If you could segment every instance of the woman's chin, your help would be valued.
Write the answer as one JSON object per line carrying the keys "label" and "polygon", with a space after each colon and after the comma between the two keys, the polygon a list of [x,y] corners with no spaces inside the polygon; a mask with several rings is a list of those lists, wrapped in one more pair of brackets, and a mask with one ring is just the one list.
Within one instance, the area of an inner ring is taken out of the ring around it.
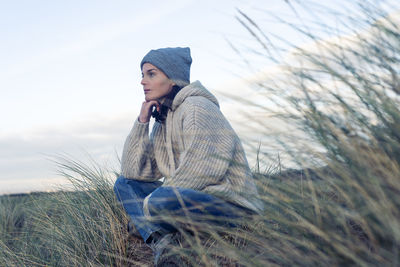
{"label": "woman's chin", "polygon": [[145,101],[148,102],[154,100],[155,100],[154,97],[149,96],[145,96]]}
{"label": "woman's chin", "polygon": [[155,97],[145,96],[145,100],[146,102],[153,101],[158,101],[159,103],[163,103],[162,102],[164,98],[159,98]]}

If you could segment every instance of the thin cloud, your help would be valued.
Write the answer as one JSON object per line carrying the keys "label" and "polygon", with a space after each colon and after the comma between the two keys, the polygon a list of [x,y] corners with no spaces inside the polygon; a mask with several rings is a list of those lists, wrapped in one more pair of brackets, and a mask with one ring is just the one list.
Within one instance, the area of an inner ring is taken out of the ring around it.
{"label": "thin cloud", "polygon": [[1,73],[3,77],[14,76],[19,75],[46,63],[52,61],[59,60],[74,55],[83,53],[102,44],[116,39],[126,34],[133,34],[142,28],[158,22],[195,1],[190,1],[180,0],[182,1],[168,2],[159,2],[157,8],[151,9],[151,12],[143,12],[139,14],[132,14],[132,18],[111,22],[107,25],[103,25],[90,29],[83,29],[82,31],[71,37],[72,41],[52,48],[38,54],[33,55],[28,59],[23,62],[19,62],[8,67],[6,72]]}
{"label": "thin cloud", "polygon": [[89,155],[96,161],[100,163],[109,164],[117,169],[118,162],[124,141],[132,126],[134,119],[131,114],[120,114],[106,118],[92,117],[79,122],[75,122],[52,128],[50,127],[32,130],[23,134],[10,134],[0,136],[0,168],[1,172],[0,179],[0,193],[20,192],[25,191],[28,187],[31,190],[49,190],[54,189],[53,184],[63,180],[57,173],[55,164],[49,160],[58,155],[67,154],[74,158],[85,158],[85,155]]}

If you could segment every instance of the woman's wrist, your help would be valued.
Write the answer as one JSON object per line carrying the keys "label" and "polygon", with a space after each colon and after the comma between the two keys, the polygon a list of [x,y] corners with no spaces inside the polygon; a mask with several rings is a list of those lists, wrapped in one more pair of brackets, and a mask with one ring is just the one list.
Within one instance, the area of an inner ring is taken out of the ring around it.
{"label": "woman's wrist", "polygon": [[138,120],[140,123],[147,123],[151,120],[148,118],[149,119],[143,118],[140,116],[139,115]]}

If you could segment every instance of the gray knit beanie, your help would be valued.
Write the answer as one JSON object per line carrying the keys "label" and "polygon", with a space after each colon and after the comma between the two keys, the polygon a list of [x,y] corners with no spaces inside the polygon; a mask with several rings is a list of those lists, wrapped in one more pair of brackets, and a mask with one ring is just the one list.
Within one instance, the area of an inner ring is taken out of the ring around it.
{"label": "gray knit beanie", "polygon": [[155,66],[165,73],[168,78],[175,82],[177,86],[184,87],[190,83],[190,68],[192,61],[190,54],[190,48],[188,47],[183,48],[179,47],[174,48],[164,48],[152,50],[145,55],[140,64],[141,70],[144,63],[149,63]]}

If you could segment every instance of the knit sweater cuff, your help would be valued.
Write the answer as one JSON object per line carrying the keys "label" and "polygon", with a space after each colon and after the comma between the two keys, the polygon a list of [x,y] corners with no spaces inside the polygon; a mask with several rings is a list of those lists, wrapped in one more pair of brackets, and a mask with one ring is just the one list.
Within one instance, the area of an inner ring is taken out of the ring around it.
{"label": "knit sweater cuff", "polygon": [[134,124],[132,129],[129,135],[131,139],[132,138],[140,138],[140,139],[146,136],[148,136],[149,132],[149,122],[143,123],[141,122],[137,119]]}

